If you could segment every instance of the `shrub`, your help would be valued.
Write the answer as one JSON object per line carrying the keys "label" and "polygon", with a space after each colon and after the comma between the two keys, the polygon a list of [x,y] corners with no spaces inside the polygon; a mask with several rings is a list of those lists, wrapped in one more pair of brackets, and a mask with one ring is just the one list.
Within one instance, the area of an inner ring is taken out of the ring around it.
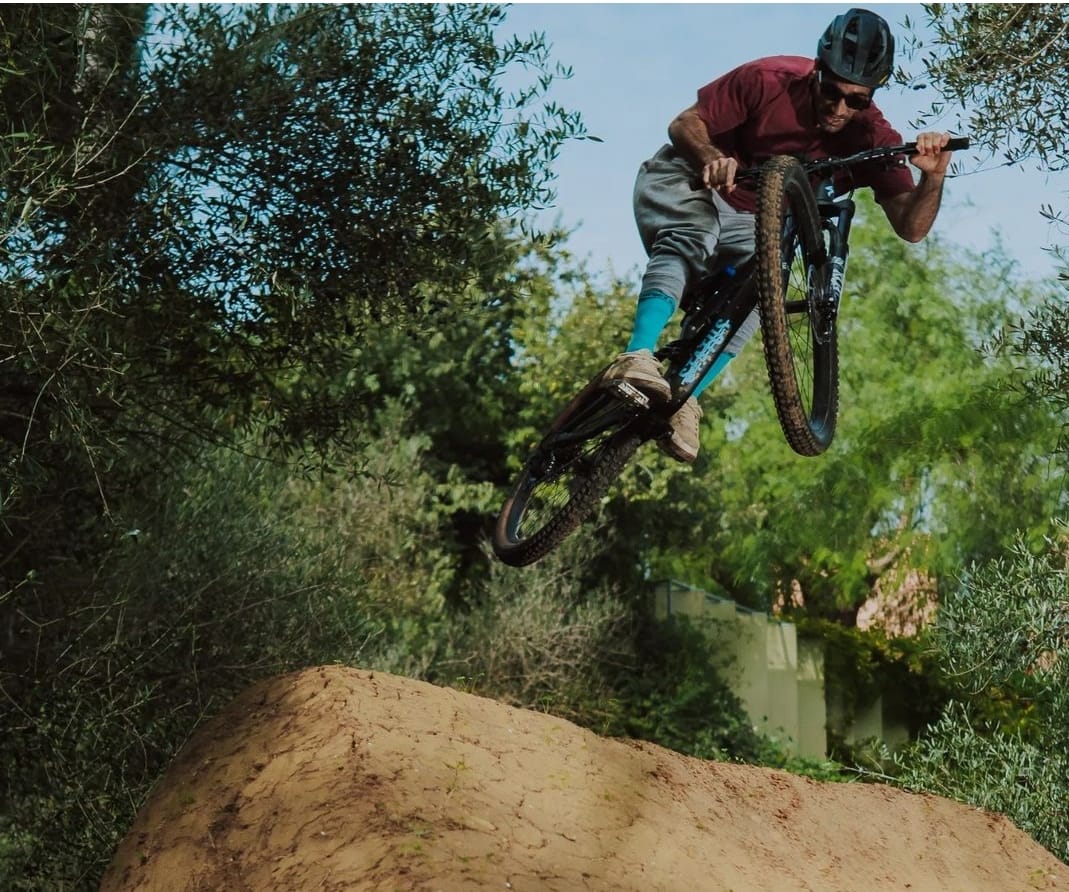
{"label": "shrub", "polygon": [[597,532],[582,530],[537,564],[517,571],[487,556],[488,572],[470,608],[451,615],[443,648],[428,677],[523,708],[543,710],[589,726],[610,696],[607,668],[623,660],[629,647],[630,610],[611,586],[586,580],[582,571],[599,549]]}
{"label": "shrub", "polygon": [[682,616],[663,623],[646,616],[638,630],[635,642],[635,659],[616,673],[616,690],[619,701],[618,712],[606,729],[607,733],[624,735],[650,741],[685,754],[702,758],[759,762],[767,741],[756,732],[740,701],[723,679],[712,660],[708,639]]}
{"label": "shrub", "polygon": [[332,662],[369,666],[398,663],[397,653],[418,655],[407,661],[418,668],[429,620],[441,612],[441,591],[450,579],[449,560],[440,543],[433,484],[420,470],[422,442],[401,436],[396,418],[357,468],[315,480],[294,475],[289,467],[224,450],[201,456],[181,473],[150,482],[138,508],[128,507],[122,528],[99,572],[80,577],[72,561],[59,566],[54,579],[38,578],[5,595],[23,619],[20,659],[6,661],[3,670],[1,776],[0,889],[94,889],[100,874],[148,791],[198,723],[255,680],[304,666]]}
{"label": "shrub", "polygon": [[936,641],[949,679],[957,685],[956,698],[914,746],[899,756],[902,783],[910,788],[926,790],[1003,813],[1062,859],[1069,860],[1069,570],[1064,536],[1060,541],[1048,540],[1048,550],[1034,555],[1020,539],[1008,557],[971,570],[942,606]]}

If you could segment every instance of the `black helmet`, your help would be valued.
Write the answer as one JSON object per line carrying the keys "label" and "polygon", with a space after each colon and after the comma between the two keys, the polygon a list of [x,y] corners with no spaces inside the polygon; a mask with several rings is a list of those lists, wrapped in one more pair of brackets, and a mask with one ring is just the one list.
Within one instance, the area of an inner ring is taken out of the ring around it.
{"label": "black helmet", "polygon": [[893,70],[894,58],[894,39],[886,22],[881,16],[864,9],[854,8],[835,18],[819,40],[817,55],[819,62],[832,74],[842,80],[875,89],[887,83]]}

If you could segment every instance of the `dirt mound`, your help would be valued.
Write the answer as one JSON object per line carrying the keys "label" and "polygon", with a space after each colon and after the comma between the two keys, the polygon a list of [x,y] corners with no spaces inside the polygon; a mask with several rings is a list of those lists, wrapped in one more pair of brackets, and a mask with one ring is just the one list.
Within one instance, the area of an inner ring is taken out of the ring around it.
{"label": "dirt mound", "polygon": [[276,890],[644,890],[747,892],[918,890],[978,892],[1069,888],[1069,869],[1004,818],[934,797],[863,784],[820,784],[787,773],[691,759],[651,745],[603,739],[562,720],[421,682],[329,666],[271,680],[249,690],[187,744],[119,847],[101,890]]}

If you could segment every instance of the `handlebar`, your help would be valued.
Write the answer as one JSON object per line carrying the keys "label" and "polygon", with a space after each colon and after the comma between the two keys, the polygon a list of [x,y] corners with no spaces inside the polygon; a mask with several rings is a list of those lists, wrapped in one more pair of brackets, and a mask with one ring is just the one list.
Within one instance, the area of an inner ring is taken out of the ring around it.
{"label": "handlebar", "polygon": [[[820,175],[868,161],[900,155],[916,155],[916,141],[894,146],[885,146],[863,151],[847,156],[818,159],[803,163],[803,167],[807,173]],[[952,137],[942,151],[954,151],[967,149],[970,145],[970,137]],[[736,182],[758,178],[762,167],[757,166],[737,171],[734,178]],[[704,188],[700,179],[696,178],[690,182],[695,191]]]}
{"label": "handlebar", "polygon": [[[886,146],[863,151],[852,155],[836,158],[817,159],[810,162],[803,162],[803,166],[807,173],[819,174],[865,162],[904,154],[909,155],[916,154],[917,145],[915,141],[895,146]],[[970,137],[952,137],[942,151],[955,151],[970,148]],[[755,177],[761,168],[752,168],[742,172]]]}
{"label": "handlebar", "polygon": [[[970,148],[970,138],[966,136],[960,137],[951,137],[942,151],[956,151]],[[905,153],[912,153],[916,148],[916,142],[910,142],[899,148]]]}

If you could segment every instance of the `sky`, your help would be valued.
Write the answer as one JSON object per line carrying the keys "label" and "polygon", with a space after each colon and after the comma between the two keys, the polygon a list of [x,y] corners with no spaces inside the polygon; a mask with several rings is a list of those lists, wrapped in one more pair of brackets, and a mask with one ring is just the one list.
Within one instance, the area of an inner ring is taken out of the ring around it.
{"label": "sky", "polygon": [[[549,96],[564,107],[581,111],[588,132],[603,141],[573,141],[565,145],[555,166],[557,202],[536,218],[546,226],[557,222],[574,231],[567,246],[596,273],[608,272],[638,281],[646,259],[633,222],[631,196],[637,167],[666,141],[667,125],[677,113],[694,103],[698,88],[741,63],[767,55],[815,55],[817,41],[827,24],[850,4],[776,4],[518,3],[510,8],[504,30],[522,35],[544,32],[554,59],[572,68],[573,78],[555,83]],[[1047,175],[1031,167],[999,167],[1000,162],[971,149],[954,155],[966,174],[947,181],[942,210],[932,231],[942,239],[978,251],[993,246],[996,232],[1025,275],[1038,278],[1053,277],[1058,265],[1042,248],[1054,241],[1069,242],[1068,236],[1054,232],[1038,211],[1043,204],[1066,204],[1069,174]],[[916,137],[915,117],[930,107],[934,90],[910,90],[894,85],[877,91],[877,105],[907,140]],[[926,22],[920,4],[867,4],[887,20],[898,42],[898,61],[917,74],[921,68],[901,51],[908,33],[903,21]],[[954,122],[949,118],[927,129],[950,129]]]}

